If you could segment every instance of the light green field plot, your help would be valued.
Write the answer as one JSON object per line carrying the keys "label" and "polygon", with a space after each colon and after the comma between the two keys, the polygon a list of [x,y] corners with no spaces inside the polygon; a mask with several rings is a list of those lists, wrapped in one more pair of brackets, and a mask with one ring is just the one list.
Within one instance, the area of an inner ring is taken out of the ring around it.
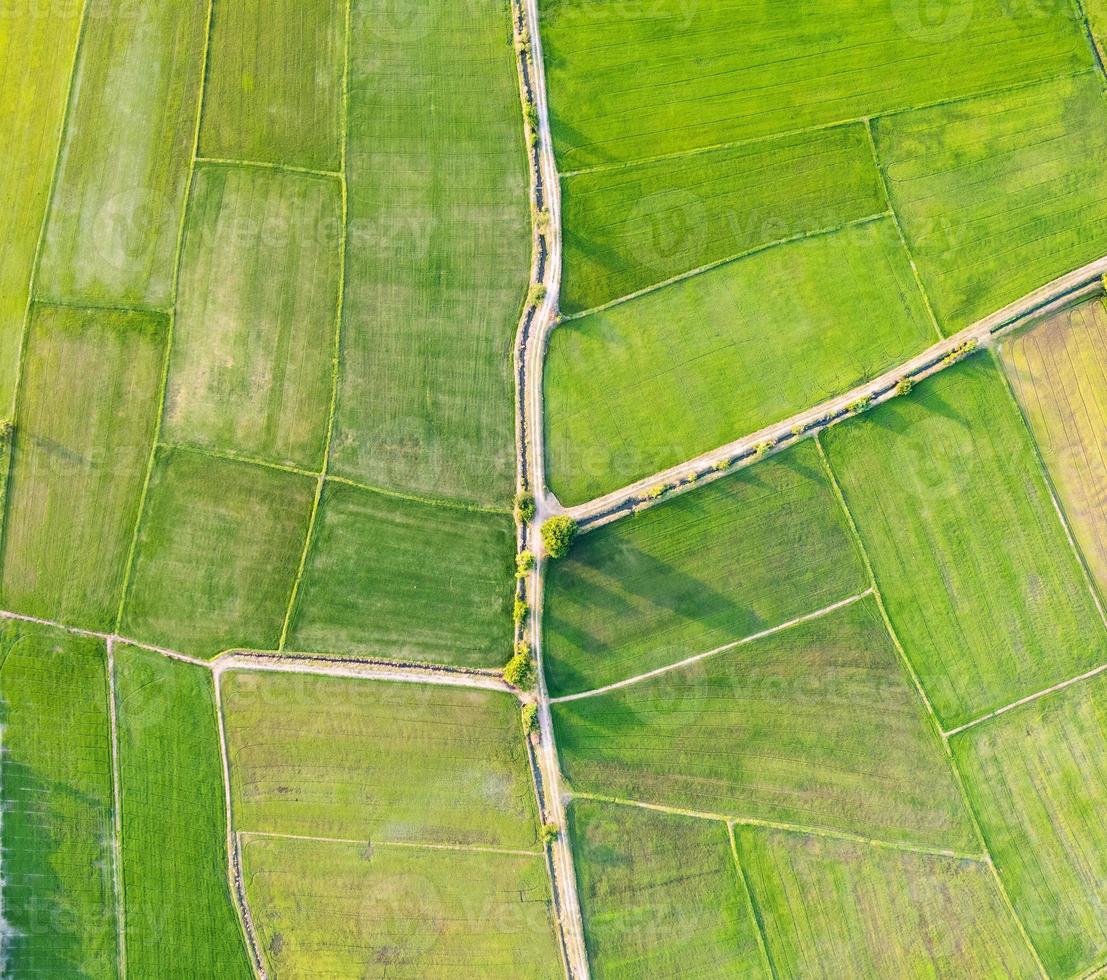
{"label": "light green field plot", "polygon": [[0,128],[7,148],[0,174],[0,413],[7,415],[14,393],[20,338],[22,334],[30,281],[55,162],[81,13],[80,3],[51,5],[51,16],[12,16],[17,7],[6,13],[0,33]]}
{"label": "light green field plot", "polygon": [[643,164],[567,176],[562,183],[562,215],[565,251],[560,309],[569,313],[595,307],[697,268],[787,237],[828,229],[887,209],[864,125],[854,125],[753,143]]}
{"label": "light green field plot", "polygon": [[328,481],[324,493],[287,646],[292,649],[484,667],[501,666],[510,636],[514,539],[511,515],[487,513],[413,501]]}
{"label": "light green field plot", "polygon": [[1060,497],[1073,532],[1101,590],[1107,590],[1107,313],[1100,299],[1062,313],[1050,321],[1005,342],[1001,349],[1002,361],[1026,417],[1034,433],[1042,457]]}
{"label": "light green field plot", "polygon": [[4,939],[0,966],[5,976],[116,977],[116,898],[114,890],[112,791],[107,678],[103,643],[28,624],[0,623],[0,798],[3,804],[0,843],[3,871],[0,881],[0,936]]}
{"label": "light green field plot", "polygon": [[235,821],[237,830],[309,835],[364,840],[410,841],[536,849],[536,807],[516,699],[507,694],[446,686],[372,681],[311,675],[232,672],[223,676],[223,698],[230,754]]}
{"label": "light green field plot", "polygon": [[865,599],[824,617],[605,694],[552,706],[563,768],[574,789],[732,816],[832,828],[886,841],[905,841],[970,852],[978,849],[946,755],[881,621],[874,599]]}
{"label": "light green field plot", "polygon": [[226,847],[226,817],[212,679],[206,670],[132,647],[116,646],[114,652],[122,798],[122,851],[128,972],[135,977],[251,977],[252,972],[230,893]]}
{"label": "light green field plot", "polygon": [[147,468],[159,404],[167,326],[160,315],[36,306],[33,312],[16,426],[0,589],[4,608],[84,627],[110,630],[114,623]]}
{"label": "light green field plot", "polygon": [[335,330],[341,258],[341,201],[338,181],[250,168],[201,166],[194,177],[184,248],[164,427],[169,440],[238,452],[272,461],[321,470],[332,387]]}
{"label": "light green field plot", "polygon": [[875,0],[803,7],[781,2],[750,4],[742,0],[722,0],[708,4],[674,0],[636,4],[599,0],[550,0],[542,5],[542,39],[549,79],[554,137],[561,171],[822,125],[972,94],[1023,81],[1046,78],[1092,66],[1092,55],[1074,9],[1065,4],[1015,7],[1001,0],[955,0],[936,11],[918,3]]}
{"label": "light green field plot", "polygon": [[175,253],[199,104],[208,8],[207,3],[158,0],[140,4],[123,4],[113,0],[88,0],[87,21],[75,71],[72,108],[69,114],[36,289],[39,298],[102,304],[168,306],[174,271]]}
{"label": "light green field plot", "polygon": [[594,688],[696,655],[814,611],[862,591],[868,583],[813,443],[806,442],[751,467],[578,538],[569,556],[548,566],[544,610],[544,661],[551,693],[557,695]]}
{"label": "light green field plot", "polygon": [[349,218],[341,389],[333,450],[334,472],[380,487],[501,504],[513,493],[514,457],[512,347],[528,279],[530,248],[526,165],[508,6],[500,0],[481,0],[458,7],[398,4],[393,0],[353,0],[348,160]]}
{"label": "light green field plot", "polygon": [[231,648],[276,648],[303,545],[315,488],[314,480],[299,475],[179,450],[159,450],[149,490],[121,632],[127,636],[206,658]]}
{"label": "light green field plot", "polygon": [[774,831],[736,828],[740,854],[765,931],[769,950],[779,976],[812,978],[965,977],[1033,977],[1041,975],[986,864]]}
{"label": "light green field plot", "polygon": [[599,313],[562,324],[552,334],[545,376],[547,452],[550,486],[567,506],[597,496],[772,424],[903,361],[935,340],[935,333],[892,220],[886,219],[766,250]]}
{"label": "light green field plot", "polygon": [[580,899],[592,976],[598,977],[705,978],[722,976],[765,977],[770,976],[760,949],[754,917],[731,851],[725,824],[576,799],[570,810],[570,824]]}
{"label": "light green field plot", "polygon": [[870,557],[892,621],[942,723],[948,728],[1107,661],[1107,638],[1085,576],[1054,509],[1027,432],[993,360],[978,355],[928,381],[908,398],[898,399],[827,433],[826,448]]}
{"label": "light green field plot", "polygon": [[951,742],[992,854],[1015,907],[1052,976],[1080,977],[1107,960],[1107,923],[1102,912],[1107,898],[1107,833],[1102,818],[1107,799],[1107,781],[1102,760],[1107,756],[1107,682],[1101,677],[1051,695],[955,736]]}
{"label": "light green field plot", "polygon": [[1098,163],[1107,151],[1107,106],[1099,74],[1090,73],[1002,94],[873,122],[878,152],[888,176],[892,198],[938,316],[947,332],[952,332],[1065,273],[1107,253],[1107,174]]}
{"label": "light green field plot", "polygon": [[345,4],[339,0],[306,3],[298,0],[215,0],[214,4],[199,151],[203,156],[242,159],[336,171],[340,165],[342,86],[345,58]]}
{"label": "light green field plot", "polygon": [[387,978],[391,980],[468,977],[534,980],[564,976],[550,919],[549,888],[542,857],[533,856],[251,837],[246,836],[243,856],[248,896],[269,968],[274,976]]}

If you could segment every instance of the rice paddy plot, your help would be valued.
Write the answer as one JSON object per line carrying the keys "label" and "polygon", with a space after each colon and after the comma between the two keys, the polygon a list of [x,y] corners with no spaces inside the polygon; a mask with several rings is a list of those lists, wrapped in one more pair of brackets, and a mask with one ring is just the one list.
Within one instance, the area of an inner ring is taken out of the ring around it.
{"label": "rice paddy plot", "polygon": [[722,976],[771,977],[761,952],[753,913],[731,851],[725,824],[641,809],[574,799],[568,814],[591,974],[598,978],[705,978]]}
{"label": "rice paddy plot", "polygon": [[501,693],[441,685],[368,681],[303,674],[236,671],[223,675],[222,692],[230,758],[234,814],[237,830],[351,839],[472,845],[538,850],[535,796],[515,697]]}
{"label": "rice paddy plot", "polygon": [[128,973],[141,977],[205,976],[250,978],[253,974],[230,894],[226,845],[226,815],[212,680],[207,670],[133,647],[117,645],[114,650],[122,800],[122,852]]}
{"label": "rice paddy plot", "polygon": [[886,632],[874,599],[867,598],[822,617],[691,664],[600,695],[552,705],[563,770],[575,790],[737,817],[832,829],[886,841],[915,843],[972,853],[978,848],[945,751]]}
{"label": "rice paddy plot", "polygon": [[229,648],[276,648],[304,542],[316,481],[300,475],[184,450],[159,449],[150,483],[121,630],[124,635],[200,657],[211,657]]}
{"label": "rice paddy plot", "polygon": [[509,9],[502,0],[478,0],[458,6],[397,4],[394,0],[353,0],[352,9],[348,170],[348,238],[340,393],[332,449],[332,472],[375,486],[423,495],[503,505],[513,494],[515,473],[512,350],[529,274],[531,245],[526,164]]}
{"label": "rice paddy plot", "polygon": [[1074,535],[1101,591],[1107,591],[1107,312],[1101,299],[1064,311],[1049,321],[1006,341],[1000,348],[1001,359],[1024,414],[1034,434],[1040,454],[1059,495]]}
{"label": "rice paddy plot", "polygon": [[168,440],[237,452],[279,463],[321,470],[331,400],[341,257],[341,201],[338,181],[256,168],[200,165],[194,177],[186,227],[164,425]]}
{"label": "rice paddy plot", "polygon": [[1014,5],[1001,0],[953,0],[936,11],[912,1],[852,0],[799,7],[793,3],[722,0],[708,4],[669,0],[647,3],[614,3],[607,0],[549,0],[541,6],[541,31],[550,91],[553,135],[562,172],[835,123],[970,95],[1029,80],[1049,78],[1093,66],[1093,58],[1075,9],[1066,4]]}
{"label": "rice paddy plot", "polygon": [[771,242],[831,228],[884,211],[887,207],[863,124],[855,124],[617,168],[567,175],[562,182],[562,217],[565,252],[559,308],[566,314],[592,308],[703,266],[729,258]]}
{"label": "rice paddy plot", "polygon": [[284,977],[359,977],[395,980],[466,977],[512,980],[552,980],[564,976],[551,921],[549,888],[543,857],[364,844],[266,838],[244,835],[243,859],[248,894],[264,955],[272,975]]}
{"label": "rice paddy plot", "polygon": [[160,0],[139,4],[122,4],[113,0],[88,0],[56,185],[51,202],[36,289],[37,297],[96,305],[136,305],[163,308],[170,304],[178,234],[200,100],[208,9],[208,3]]}
{"label": "rice paddy plot", "polygon": [[31,319],[20,401],[16,420],[0,589],[5,609],[93,629],[110,630],[114,624],[147,469],[158,411],[167,332],[165,318],[152,314],[35,305]]}
{"label": "rice paddy plot", "polygon": [[478,667],[498,667],[507,659],[513,591],[514,525],[510,516],[405,499],[329,481],[324,488],[313,539],[286,646],[291,649]]}
{"label": "rice paddy plot", "polygon": [[199,145],[202,156],[240,159],[334,171],[339,169],[342,122],[343,77],[346,47],[345,26],[346,4],[338,0],[309,3],[292,0],[214,0],[203,113]]}
{"label": "rice paddy plot", "polygon": [[589,316],[563,323],[552,333],[544,378],[549,486],[567,506],[596,497],[763,428],[851,388],[915,354],[935,340],[934,330],[892,219],[883,219],[771,248]]}
{"label": "rice paddy plot", "polygon": [[984,863],[753,828],[735,828],[739,850],[778,976],[811,978],[962,977],[1037,977],[1041,973],[996,885],[992,873]]}
{"label": "rice paddy plot", "polygon": [[35,625],[8,621],[0,624],[0,799],[2,806],[0,849],[4,874],[0,878],[0,935],[3,939],[1,965],[5,976],[117,977],[116,902],[113,880],[113,812],[108,685],[103,643]]}
{"label": "rice paddy plot", "polygon": [[1099,73],[1088,73],[965,102],[874,121],[877,151],[888,177],[892,200],[942,327],[950,333],[1000,308],[1052,280],[1107,253],[1107,175],[1099,164],[1107,150],[1107,106]]}
{"label": "rice paddy plot", "polygon": [[921,384],[909,397],[897,399],[826,433],[826,447],[869,556],[895,628],[943,725],[948,729],[1107,661],[1107,636],[1084,573],[1057,516],[1027,432],[993,359],[978,355]]}
{"label": "rice paddy plot", "polygon": [[54,169],[81,16],[80,3],[52,5],[51,16],[4,16],[4,29],[0,31],[0,130],[4,135],[6,150],[0,176],[0,416],[8,417],[14,394],[20,345],[33,266]]}
{"label": "rice paddy plot", "polygon": [[1107,899],[1107,834],[1101,816],[1107,801],[1107,783],[1102,762],[1107,752],[1107,679],[1100,677],[1042,698],[955,736],[950,740],[995,863],[1016,909],[1052,977],[1073,977],[1086,975],[1107,961],[1107,925],[1102,912]]}

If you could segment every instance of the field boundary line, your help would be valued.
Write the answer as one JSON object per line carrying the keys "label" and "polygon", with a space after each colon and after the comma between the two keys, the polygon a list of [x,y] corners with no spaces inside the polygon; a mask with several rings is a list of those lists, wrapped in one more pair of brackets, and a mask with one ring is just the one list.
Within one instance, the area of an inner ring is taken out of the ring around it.
{"label": "field boundary line", "polygon": [[775,964],[770,954],[763,919],[759,905],[755,898],[738,851],[734,831],[734,824],[728,821],[726,825],[730,851],[740,884],[746,900],[750,915],[754,923],[759,948],[763,962],[773,980],[777,980],[778,974]]}
{"label": "field boundary line", "polygon": [[326,480],[376,494],[417,503],[462,511],[510,516],[513,512],[512,508],[504,507],[487,506],[455,498],[433,498],[390,489],[373,486],[353,479],[327,472]]}
{"label": "field boundary line", "polygon": [[564,703],[597,696],[638,683],[662,674],[685,667],[716,655],[756,641],[830,614],[864,599],[873,593],[872,587],[812,612],[795,617],[787,621],[665,666],[591,690],[548,699],[550,704]]}
{"label": "field boundary line", "polygon": [[1107,76],[1104,64],[1102,52],[1083,5],[1082,0],[1073,0],[1073,7],[1080,22],[1087,41],[1092,52],[1093,58],[1101,76]]}
{"label": "field boundary line", "polygon": [[207,456],[218,460],[243,463],[318,480],[322,475],[318,472],[288,464],[279,463],[240,453],[234,450],[217,449],[188,443],[158,441],[157,448],[172,452],[181,452]]}
{"label": "field boundary line", "polygon": [[118,966],[121,978],[127,977],[126,936],[126,910],[122,842],[123,833],[121,780],[120,776],[117,691],[115,673],[113,641],[108,639],[105,646],[108,689],[112,782],[114,802],[113,811],[113,876],[116,895],[117,943]]}
{"label": "field boundary line", "polygon": [[131,313],[143,315],[152,315],[167,318],[171,316],[173,311],[169,308],[141,305],[123,305],[69,301],[47,297],[36,297],[32,304],[37,307],[46,307],[87,312],[110,312]]}
{"label": "field boundary line", "polygon": [[252,837],[270,839],[281,839],[374,847],[397,847],[417,849],[442,850],[533,857],[542,857],[545,852],[541,851],[495,847],[490,845],[465,845],[448,843],[358,839],[298,834],[270,831],[241,830],[237,832],[240,837]]}
{"label": "field boundary line", "polygon": [[322,170],[281,163],[219,157],[213,157],[197,155],[194,162],[200,165],[229,168],[258,169],[293,175],[309,176],[323,179],[342,180],[342,172]]}

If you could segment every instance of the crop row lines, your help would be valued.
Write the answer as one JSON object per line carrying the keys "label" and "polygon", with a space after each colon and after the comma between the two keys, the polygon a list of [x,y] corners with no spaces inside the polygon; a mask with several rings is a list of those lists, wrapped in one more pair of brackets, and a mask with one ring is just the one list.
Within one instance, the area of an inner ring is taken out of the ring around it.
{"label": "crop row lines", "polygon": [[419,849],[460,851],[514,856],[543,857],[543,851],[494,847],[492,846],[416,841],[378,840],[355,839],[323,836],[305,835],[268,831],[238,830],[239,837],[253,837],[354,845],[370,847],[395,847]]}

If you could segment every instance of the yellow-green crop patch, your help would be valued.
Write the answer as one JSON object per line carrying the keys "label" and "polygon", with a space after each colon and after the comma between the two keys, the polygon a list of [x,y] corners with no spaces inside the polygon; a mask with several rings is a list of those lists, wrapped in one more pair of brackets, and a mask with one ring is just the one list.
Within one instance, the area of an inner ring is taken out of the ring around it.
{"label": "yellow-green crop patch", "polygon": [[730,845],[725,824],[586,800],[574,800],[568,815],[591,973],[597,978],[688,977],[734,976],[770,977],[758,943],[757,927]]}
{"label": "yellow-green crop patch", "polygon": [[1027,431],[995,362],[979,354],[927,381],[912,393],[829,431],[825,446],[869,555],[891,619],[944,727],[950,728],[1107,661],[1107,635],[1084,572],[1057,515]]}
{"label": "yellow-green crop patch", "polygon": [[503,663],[511,629],[514,528],[511,516],[400,498],[330,481],[324,488],[310,552],[288,638],[287,648],[399,660],[447,663],[479,667],[498,667]]}
{"label": "yellow-green crop patch", "polygon": [[214,0],[200,145],[202,156],[241,159],[333,171],[339,169],[345,48],[345,3],[340,0]]}
{"label": "yellow-green crop patch", "polygon": [[473,977],[509,980],[552,980],[564,976],[551,921],[549,886],[541,856],[256,837],[246,835],[243,850],[248,895],[267,963],[274,976],[383,977],[396,978]]}
{"label": "yellow-green crop patch", "polygon": [[892,219],[880,219],[827,234],[773,247],[594,314],[561,324],[552,334],[545,374],[547,453],[549,486],[568,505],[605,493],[755,431],[850,388],[922,350],[937,338]]}
{"label": "yellow-green crop patch", "polygon": [[121,630],[126,636],[206,658],[231,648],[276,648],[303,546],[316,483],[310,478],[249,463],[215,458],[198,452],[159,449],[149,488]]}
{"label": "yellow-green crop patch", "polygon": [[577,790],[743,818],[778,821],[834,829],[886,841],[902,841],[971,852],[975,846],[972,829],[944,749],[886,631],[873,599],[866,598],[818,619],[603,694],[552,705],[564,773]]}
{"label": "yellow-green crop patch", "polygon": [[331,397],[341,253],[341,202],[338,181],[256,168],[199,165],[192,186],[182,261],[164,425],[168,440],[237,452],[275,462],[321,470]]}
{"label": "yellow-green crop patch", "polygon": [[110,630],[114,624],[147,469],[159,403],[167,325],[159,315],[101,310],[86,310],[36,305],[32,316],[16,424],[0,586],[4,608],[87,628]]}

